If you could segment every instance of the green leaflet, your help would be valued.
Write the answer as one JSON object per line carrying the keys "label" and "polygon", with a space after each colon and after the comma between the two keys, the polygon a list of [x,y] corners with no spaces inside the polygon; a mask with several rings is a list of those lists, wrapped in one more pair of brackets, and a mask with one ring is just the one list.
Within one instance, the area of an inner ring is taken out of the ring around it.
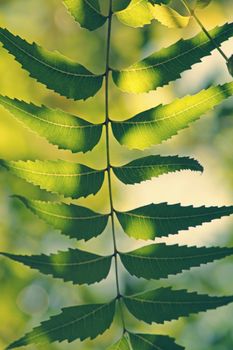
{"label": "green leaflet", "polygon": [[150,7],[150,10],[154,18],[157,20],[162,24],[170,28],[181,28],[185,27],[189,24],[190,16],[184,16],[178,13],[177,11],[170,7],[165,5],[155,5]]}
{"label": "green leaflet", "polygon": [[112,126],[113,134],[120,144],[124,145],[131,149],[138,149],[142,150],[156,144],[168,139],[179,132],[181,130],[189,126],[189,124],[197,120],[229,97],[233,95],[233,83],[231,82],[204,90],[192,96],[187,96],[176,100],[166,105],[160,105],[139,114],[128,120],[121,122],[112,121]]}
{"label": "green leaflet", "polygon": [[110,269],[112,257],[110,256],[101,256],[77,249],[69,249],[68,251],[55,254],[47,255],[42,254],[42,255],[27,256],[4,253],[0,253],[1,254],[13,260],[24,264],[25,265],[38,270],[44,274],[51,275],[56,278],[60,278],[65,281],[70,281],[76,284],[91,284],[97,282],[99,282],[107,277]]}
{"label": "green leaflet", "polygon": [[102,26],[106,21],[107,17],[103,16],[101,13],[98,1],[96,0],[63,0],[63,2],[67,8],[68,10],[74,18],[80,25],[80,26],[85,28],[89,30],[94,30]]}
{"label": "green leaflet", "polygon": [[6,97],[0,95],[0,104],[12,114],[17,120],[21,122],[27,127],[37,133],[41,136],[46,138],[49,142],[56,145],[62,149],[67,149],[73,152],[86,152],[93,149],[94,146],[99,142],[102,132],[102,125],[96,125],[88,122],[82,119],[60,110],[51,109],[45,106],[37,106],[31,103],[29,104],[23,101]]}
{"label": "green leaflet", "polygon": [[195,7],[198,8],[204,8],[209,5],[212,0],[196,0],[196,2]]}
{"label": "green leaflet", "polygon": [[97,213],[89,209],[84,207],[71,204],[69,205],[63,203],[51,202],[46,202],[35,200],[29,200],[23,197],[19,196],[14,196],[23,202],[28,209],[29,209],[40,218],[45,221],[50,225],[59,230],[70,237],[79,240],[88,240],[101,234],[106,227],[108,220],[109,215],[105,215]]}
{"label": "green leaflet", "polygon": [[[174,80],[180,78],[182,72],[189,69],[196,63],[200,62],[201,58],[209,55],[216,47],[206,36],[203,32],[188,40],[181,40],[167,48],[161,50],[128,68],[121,71],[113,70],[113,79],[115,83],[121,90],[134,93],[147,92],[163,86]],[[230,38],[233,34],[233,24],[231,23],[216,28],[210,31],[210,34],[214,40],[218,45]]]}
{"label": "green leaflet", "polygon": [[221,217],[233,214],[233,206],[225,207],[204,207],[182,206],[178,204],[159,203],[161,204],[152,204],[126,212],[116,212],[119,221],[124,230],[128,235],[137,239],[152,240],[158,237],[167,236],[170,234],[175,234],[182,230],[186,230],[190,227],[194,227]]}
{"label": "green leaflet", "polygon": [[139,183],[146,180],[150,180],[151,178],[160,176],[160,175],[172,172],[183,170],[203,171],[203,167],[194,159],[186,157],[170,156],[164,157],[157,155],[153,155],[137,159],[123,166],[119,167],[113,167],[113,172],[123,183],[128,184],[132,184]]}
{"label": "green leaflet", "polygon": [[130,274],[147,279],[156,279],[165,278],[169,275],[176,274],[196,266],[200,266],[202,264],[206,264],[215,260],[224,258],[233,254],[233,248],[221,248],[215,247],[211,248],[201,247],[202,248],[173,245],[167,245],[162,243],[160,244],[154,244],[126,253],[120,253],[121,261]]}
{"label": "green leaflet", "polygon": [[131,350],[130,346],[126,337],[125,336],[123,337],[115,344],[109,347],[107,350]]}
{"label": "green leaflet", "polygon": [[233,75],[233,54],[229,59],[227,63],[228,70],[232,77]]}
{"label": "green leaflet", "polygon": [[220,306],[226,305],[233,302],[233,296],[225,297],[212,297],[195,293],[189,293],[184,290],[173,290],[170,288],[161,288],[147,292],[128,297],[124,297],[124,301],[129,311],[138,319],[150,324],[154,322],[159,323],[164,323],[165,321],[169,321],[177,319],[180,317],[195,313],[212,309],[215,309]]}
{"label": "green leaflet", "polygon": [[100,189],[104,180],[104,171],[96,170],[90,168],[84,165],[61,160],[53,161],[10,161],[0,160],[0,164],[10,171],[14,174],[33,184],[38,186],[42,189],[68,197],[76,198],[85,197],[91,194],[96,194]]}
{"label": "green leaflet", "polygon": [[148,5],[148,0],[131,0],[129,6],[125,9],[116,13],[117,18],[123,23],[129,26],[134,27],[141,27],[145,25],[145,24],[149,24],[153,18]]}
{"label": "green leaflet", "polygon": [[130,4],[131,0],[118,0],[114,3],[113,1],[113,12],[121,11],[123,10]]}
{"label": "green leaflet", "polygon": [[115,311],[115,300],[108,304],[99,304],[76,306],[63,308],[61,314],[52,317],[48,320],[41,323],[41,325],[35,328],[20,339],[11,344],[7,349],[11,349],[32,344],[48,344],[56,341],[61,342],[65,340],[71,342],[77,339],[83,340],[89,338],[93,339],[107,330],[112,323]]}
{"label": "green leaflet", "polygon": [[31,77],[35,78],[39,82],[45,84],[49,89],[53,90],[63,96],[76,100],[85,99],[96,94],[102,85],[103,75],[95,75],[79,64],[74,62],[57,52],[50,52],[39,46],[35,43],[31,44],[17,36],[14,35],[6,29],[0,28],[0,41],[8,52],[13,55],[18,62],[29,72]]}
{"label": "green leaflet", "polygon": [[131,343],[134,350],[153,350],[151,349],[158,350],[185,350],[184,347],[180,346],[176,344],[174,339],[167,336],[156,335],[148,334],[135,334],[129,333]]}

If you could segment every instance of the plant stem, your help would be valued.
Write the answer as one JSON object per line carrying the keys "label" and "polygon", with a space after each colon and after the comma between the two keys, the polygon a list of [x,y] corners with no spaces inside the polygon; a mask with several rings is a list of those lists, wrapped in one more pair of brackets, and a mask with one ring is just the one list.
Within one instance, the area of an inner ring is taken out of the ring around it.
{"label": "plant stem", "polygon": [[208,31],[200,20],[196,14],[194,9],[190,8],[190,7],[186,0],[181,0],[185,7],[186,7],[190,14],[196,21],[202,30],[208,38],[216,48],[227,63],[229,60],[228,58],[219,46],[211,36]]}
{"label": "plant stem", "polygon": [[111,175],[111,167],[110,150],[109,123],[110,125],[109,110],[109,73],[111,69],[109,65],[110,57],[111,38],[112,20],[112,14],[113,16],[112,7],[112,0],[109,0],[108,28],[107,35],[106,63],[105,82],[105,114],[106,120],[105,118],[106,132],[106,144],[107,166],[107,170],[108,184],[110,204],[110,211],[112,231],[113,242],[114,250],[114,254],[113,254],[115,262],[115,273],[117,294],[116,298],[119,302],[120,314],[124,333],[126,329],[125,326],[123,311],[121,301],[121,297],[119,281],[118,264],[118,252],[116,238],[114,216],[114,212],[113,197]]}

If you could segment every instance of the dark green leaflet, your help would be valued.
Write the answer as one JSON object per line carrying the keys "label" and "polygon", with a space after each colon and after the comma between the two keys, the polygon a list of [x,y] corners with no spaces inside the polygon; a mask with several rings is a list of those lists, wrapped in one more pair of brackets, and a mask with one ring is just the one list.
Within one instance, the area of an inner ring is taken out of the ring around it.
{"label": "dark green leaflet", "polygon": [[184,347],[180,346],[179,345],[175,343],[175,340],[167,336],[156,335],[148,334],[135,334],[129,333],[129,335],[133,350],[185,350]]}
{"label": "dark green leaflet", "polygon": [[191,206],[183,207],[179,204],[173,204],[162,203],[158,204],[152,204],[126,212],[115,212],[124,230],[128,235],[137,239],[142,239],[146,240],[153,239],[157,237],[167,236],[170,234],[175,234],[181,230],[185,230],[190,227],[194,227],[221,217],[233,214],[233,206],[225,207],[195,207]]}
{"label": "dark green leaflet", "polygon": [[68,10],[77,22],[83,27],[89,30],[94,30],[100,27],[106,22],[107,18],[101,14],[99,4],[97,0],[63,0],[63,2],[67,8]]}
{"label": "dark green leaflet", "polygon": [[23,101],[21,101],[0,95],[0,104],[12,114],[17,120],[21,122],[27,127],[41,136],[46,138],[51,143],[58,146],[60,148],[69,150],[73,152],[86,152],[92,150],[95,145],[99,142],[102,132],[102,125],[96,125],[88,122],[82,119],[60,110],[51,109],[45,106],[37,106],[31,103],[29,104]]}
{"label": "dark green leaflet", "polygon": [[76,306],[64,308],[61,314],[53,316],[48,320],[41,323],[41,325],[35,328],[20,339],[11,344],[7,349],[11,349],[35,343],[36,344],[48,344],[56,341],[61,342],[65,340],[71,342],[77,339],[83,340],[89,338],[93,339],[107,330],[112,323],[115,311],[115,301],[108,304],[99,304]]}
{"label": "dark green leaflet", "polygon": [[137,159],[131,162],[120,167],[113,167],[113,171],[116,176],[125,184],[133,184],[152,179],[153,177],[157,177],[161,175],[182,170],[203,171],[203,167],[194,159],[186,157],[170,156],[164,157],[157,155],[152,155],[146,157]]}
{"label": "dark green leaflet", "polygon": [[34,43],[30,44],[18,36],[14,35],[6,29],[0,28],[0,41],[8,52],[13,55],[23,68],[29,72],[31,77],[35,78],[39,82],[45,84],[49,89],[53,90],[63,96],[76,100],[85,99],[96,94],[102,85],[103,75],[95,75],[79,64],[74,62],[57,52],[51,52],[41,47]]}
{"label": "dark green leaflet", "polygon": [[[155,53],[141,61],[121,71],[113,70],[113,78],[115,83],[121,90],[136,93],[147,92],[163,86],[174,80],[180,78],[180,74],[186,70],[190,69],[193,64],[200,62],[201,58],[209,55],[216,47],[206,36],[203,32],[188,40],[181,40],[167,48],[161,50]],[[233,23],[230,24],[226,24],[221,27],[218,27],[210,31],[210,34],[218,46],[233,35]]]}
{"label": "dark green leaflet", "polygon": [[228,256],[233,255],[233,248],[221,248],[215,247],[211,248],[201,247],[202,248],[173,245],[167,245],[162,243],[160,244],[154,244],[146,246],[130,252],[120,254],[121,260],[123,264],[130,274],[147,279],[156,279],[165,278],[172,274],[176,274],[193,267],[208,263]]}
{"label": "dark green leaflet", "polygon": [[189,293],[184,290],[172,290],[169,288],[161,288],[129,297],[124,297],[124,302],[131,313],[138,319],[150,324],[154,322],[159,323],[163,323],[167,321],[178,319],[180,317],[216,308],[233,302],[233,296],[225,297],[212,297],[205,295],[194,293]]}
{"label": "dark green leaflet", "polygon": [[7,257],[39,271],[44,274],[51,275],[56,278],[60,278],[66,281],[70,281],[76,284],[90,284],[98,282],[107,277],[110,269],[112,257],[110,256],[101,256],[77,249],[70,249],[67,251],[49,255],[35,255],[31,256],[17,255],[6,253],[0,253],[1,254]]}
{"label": "dark green leaflet", "polygon": [[104,171],[92,169],[84,165],[61,160],[53,161],[8,161],[0,160],[0,164],[10,171],[14,174],[33,184],[38,186],[42,189],[68,197],[74,198],[85,197],[91,194],[96,194],[100,189],[104,180]]}
{"label": "dark green leaflet", "polygon": [[21,200],[25,205],[29,209],[40,218],[48,223],[48,224],[61,231],[62,233],[67,235],[78,240],[88,240],[101,234],[106,227],[108,220],[109,215],[100,214],[93,211],[89,209],[84,207],[71,204],[70,205],[62,203],[52,202],[46,202],[34,200],[29,200],[23,197],[15,196],[17,198]]}

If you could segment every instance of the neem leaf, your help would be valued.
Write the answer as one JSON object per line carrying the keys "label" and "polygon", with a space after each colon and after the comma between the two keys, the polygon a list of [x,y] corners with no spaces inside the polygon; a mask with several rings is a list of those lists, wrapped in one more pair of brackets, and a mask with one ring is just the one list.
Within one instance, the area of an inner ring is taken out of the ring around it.
{"label": "neem leaf", "polygon": [[0,103],[5,109],[9,111],[14,118],[23,123],[23,125],[27,127],[41,136],[46,138],[49,142],[57,146],[62,149],[66,149],[75,152],[86,152],[93,149],[94,146],[99,142],[102,132],[102,125],[90,123],[80,118],[58,109],[51,109],[45,106],[37,106],[31,103],[29,104],[25,102],[0,95]]}
{"label": "neem leaf", "polygon": [[203,247],[191,247],[175,245],[167,245],[163,243],[159,244],[154,244],[143,247],[127,253],[120,253],[121,261],[130,274],[147,279],[156,279],[165,278],[169,275],[176,274],[194,267],[221,259],[228,256],[233,255],[233,248],[223,248],[213,247],[209,248]]}
{"label": "neem leaf", "polygon": [[113,133],[115,137],[121,144],[126,146],[131,149],[138,149],[142,150],[149,147],[160,143],[177,134],[181,130],[189,126],[189,124],[199,119],[203,115],[210,111],[225,100],[233,95],[233,83],[231,82],[204,90],[192,96],[187,96],[176,100],[166,105],[160,105],[156,107],[140,113],[132,118],[121,122],[112,121],[112,127]]}
{"label": "neem leaf", "polygon": [[149,24],[153,18],[152,14],[150,11],[148,4],[148,0],[131,0],[131,1],[128,7],[122,11],[116,12],[116,15],[119,20],[126,25],[133,27],[141,27],[145,25],[145,24]]}
{"label": "neem leaf", "polygon": [[205,311],[219,307],[233,302],[233,296],[225,297],[213,297],[206,295],[194,293],[189,293],[184,290],[173,290],[170,288],[160,288],[148,292],[127,297],[124,297],[124,302],[131,313],[138,319],[150,324],[154,322],[159,323],[163,323],[166,321],[174,320],[184,316]]}
{"label": "neem leaf", "polygon": [[53,316],[48,320],[41,323],[41,325],[35,328],[24,336],[7,347],[8,350],[23,346],[26,346],[30,344],[50,344],[56,341],[61,342],[65,340],[69,342],[79,339],[82,341],[88,338],[93,339],[107,330],[112,323],[115,311],[115,300],[107,304],[93,304],[63,308],[61,314]]}
{"label": "neem leaf", "polygon": [[131,343],[134,350],[153,350],[151,349],[158,350],[185,350],[184,347],[180,346],[176,344],[174,339],[167,336],[162,335],[142,334],[137,334],[129,333]]}
{"label": "neem leaf", "polygon": [[113,79],[115,83],[121,90],[129,92],[138,93],[147,92],[163,86],[181,77],[181,73],[191,68],[196,63],[200,62],[202,57],[209,56],[214,49],[216,49],[216,44],[219,45],[228,39],[233,35],[233,23],[229,24],[226,24],[220,27],[217,27],[209,32],[215,43],[215,45],[207,38],[205,33],[202,32],[190,39],[186,40],[181,40],[172,45],[153,54],[141,61],[127,68],[120,71],[113,70]]}
{"label": "neem leaf", "polygon": [[118,342],[108,348],[107,350],[131,350],[129,343],[126,337],[124,335]]}
{"label": "neem leaf", "polygon": [[116,212],[118,219],[126,234],[137,239],[152,240],[158,237],[167,236],[170,234],[175,234],[182,230],[186,230],[191,227],[194,227],[221,217],[233,214],[233,206],[225,207],[227,206],[219,207],[204,207],[182,206],[178,204],[159,203],[161,204],[152,204],[129,211],[125,212]]}
{"label": "neem leaf", "polygon": [[31,256],[17,255],[6,253],[0,253],[1,254],[13,260],[24,264],[25,265],[38,270],[44,274],[51,275],[56,278],[60,278],[66,281],[70,281],[76,284],[82,285],[83,284],[91,284],[102,280],[107,277],[110,269],[112,257],[110,256],[101,256],[78,249],[70,249],[67,251],[49,255],[33,255]]}
{"label": "neem leaf", "polygon": [[150,10],[154,18],[160,22],[162,24],[168,27],[169,28],[181,28],[185,27],[189,24],[190,16],[184,16],[178,13],[177,11],[170,7],[165,5],[155,5],[150,7]]}
{"label": "neem leaf", "polygon": [[62,203],[54,202],[47,202],[35,200],[30,200],[20,196],[14,196],[23,202],[25,206],[29,209],[40,218],[46,222],[53,227],[59,230],[70,237],[79,240],[88,240],[101,234],[106,227],[108,220],[109,215],[101,214],[95,212],[89,209],[84,207],[71,204],[70,205]]}
{"label": "neem leaf", "polygon": [[152,179],[153,177],[157,177],[161,175],[182,170],[203,171],[203,167],[194,159],[188,157],[168,156],[164,157],[157,155],[153,155],[141,158],[131,161],[131,162],[120,167],[113,167],[113,172],[123,183],[128,184],[132,184],[139,183],[143,181]]}
{"label": "neem leaf", "polygon": [[102,26],[106,21],[107,17],[103,16],[101,13],[98,1],[96,0],[63,0],[63,2],[67,8],[68,10],[77,22],[83,27],[89,30],[94,30]]}
{"label": "neem leaf", "polygon": [[104,180],[104,171],[92,169],[84,165],[61,160],[53,161],[10,161],[0,160],[0,164],[10,171],[14,174],[33,184],[38,186],[42,189],[68,197],[76,198],[85,197],[91,194],[96,194],[100,189]]}
{"label": "neem leaf", "polygon": [[18,62],[22,65],[22,68],[28,71],[31,77],[35,78],[39,82],[63,96],[76,100],[85,99],[96,94],[102,85],[103,75],[95,75],[79,64],[74,62],[57,52],[51,52],[37,45],[36,43],[30,44],[18,36],[16,36],[6,29],[0,28],[0,41],[8,52],[13,55]]}

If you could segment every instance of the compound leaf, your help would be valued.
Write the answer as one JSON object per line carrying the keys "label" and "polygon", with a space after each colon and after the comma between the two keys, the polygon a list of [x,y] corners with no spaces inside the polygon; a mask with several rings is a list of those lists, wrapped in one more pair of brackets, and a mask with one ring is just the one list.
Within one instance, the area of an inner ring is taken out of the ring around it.
{"label": "compound leaf", "polygon": [[32,103],[28,104],[25,102],[0,95],[0,105],[10,112],[12,116],[22,123],[27,127],[41,136],[46,138],[49,142],[56,145],[62,149],[67,149],[73,152],[86,152],[93,149],[94,146],[99,142],[102,132],[102,125],[90,123],[80,118],[60,110],[51,109],[45,106],[37,106]]}
{"label": "compound leaf", "polygon": [[[136,93],[147,92],[163,86],[181,77],[181,73],[191,68],[196,63],[200,62],[201,58],[210,55],[211,53],[216,47],[206,36],[203,31],[194,37],[188,40],[181,40],[172,45],[153,54],[141,61],[132,65],[132,66],[121,71],[113,70],[113,79],[115,83],[121,90]],[[217,46],[231,37],[233,33],[233,24],[231,23],[216,28],[210,31],[210,33]]]}
{"label": "compound leaf", "polygon": [[108,348],[107,350],[131,350],[130,346],[126,337],[124,335],[118,342]]}
{"label": "compound leaf", "polygon": [[74,18],[80,25],[80,26],[89,30],[94,30],[102,26],[106,21],[107,17],[106,17],[102,15],[100,10],[99,3],[97,0],[63,0],[63,2],[67,8],[68,10]]}
{"label": "compound leaf", "polygon": [[184,16],[180,14],[175,10],[169,6],[163,5],[155,5],[150,7],[151,12],[154,18],[160,22],[162,24],[168,27],[169,28],[181,28],[185,27],[189,24],[190,16]]}
{"label": "compound leaf", "polygon": [[128,235],[137,239],[152,240],[158,237],[167,236],[170,234],[175,234],[182,230],[186,230],[190,227],[194,227],[221,217],[233,214],[233,206],[225,207],[227,206],[219,207],[204,207],[182,206],[178,204],[159,203],[161,204],[152,204],[126,212],[116,212],[119,221],[124,230]]}
{"label": "compound leaf", "polygon": [[82,341],[88,338],[93,339],[107,330],[111,326],[115,311],[115,301],[107,304],[97,304],[77,306],[63,308],[61,314],[52,317],[48,320],[41,323],[41,325],[37,327],[20,339],[8,346],[7,350],[31,344],[49,344],[56,341],[61,342],[65,340],[69,342],[79,339]]}
{"label": "compound leaf", "polygon": [[66,281],[70,281],[76,284],[82,285],[83,284],[90,284],[101,281],[107,277],[110,269],[112,257],[110,256],[101,256],[77,249],[70,249],[67,251],[49,255],[35,255],[31,256],[17,255],[6,253],[0,253],[1,254],[13,260],[24,264],[25,265],[38,270],[44,274],[51,275],[56,278],[60,278]]}
{"label": "compound leaf", "polygon": [[71,204],[70,205],[62,203],[52,202],[47,202],[35,200],[30,200],[20,196],[14,196],[23,202],[25,206],[29,209],[36,215],[43,220],[53,227],[59,230],[70,237],[79,240],[88,240],[99,235],[103,232],[106,227],[108,220],[109,215],[100,214],[93,211],[89,209],[84,207]]}
{"label": "compound leaf", "polygon": [[151,349],[160,350],[184,350],[184,347],[180,346],[176,344],[174,339],[167,336],[158,335],[146,334],[137,334],[129,333],[130,340],[132,345],[133,350],[153,350]]}
{"label": "compound leaf", "polygon": [[126,25],[133,27],[141,27],[145,25],[146,24],[150,24],[153,17],[148,5],[148,0],[131,0],[131,1],[128,7],[122,11],[116,12],[116,15],[119,20]]}
{"label": "compound leaf", "polygon": [[204,90],[192,96],[187,96],[176,100],[166,105],[161,105],[143,112],[126,121],[118,122],[113,121],[112,126],[113,134],[120,144],[124,145],[131,149],[138,149],[142,150],[151,146],[162,142],[177,134],[181,130],[189,126],[189,124],[195,121],[221,103],[225,100],[233,95],[233,83],[231,82]]}
{"label": "compound leaf", "polygon": [[200,266],[202,264],[206,264],[215,260],[224,258],[233,254],[233,248],[222,248],[214,247],[210,248],[202,247],[200,248],[175,245],[167,245],[163,243],[159,244],[154,244],[126,253],[120,253],[121,261],[130,274],[147,279],[156,279],[165,278],[169,275],[176,274],[196,266]]}
{"label": "compound leaf", "polygon": [[125,184],[132,184],[139,183],[143,181],[151,179],[170,172],[174,172],[182,170],[203,171],[203,167],[194,159],[188,157],[168,156],[164,157],[157,155],[152,155],[150,156],[144,157],[133,161],[123,166],[119,167],[113,167],[113,171],[118,178]]}
{"label": "compound leaf", "polygon": [[100,189],[104,180],[104,171],[96,170],[90,168],[84,165],[61,160],[53,161],[10,161],[0,160],[0,164],[10,171],[14,174],[33,184],[38,186],[42,189],[68,197],[76,198],[85,197],[91,194],[96,194]]}
{"label": "compound leaf", "polygon": [[161,323],[177,319],[181,317],[207,310],[214,309],[220,306],[226,305],[233,302],[233,296],[225,297],[212,297],[195,293],[189,293],[184,290],[173,290],[170,288],[161,288],[147,292],[128,297],[124,297],[125,304],[130,312],[138,319],[150,324],[154,322]]}
{"label": "compound leaf", "polygon": [[85,99],[96,94],[102,85],[103,75],[95,75],[79,64],[74,62],[57,52],[51,52],[39,46],[35,43],[31,44],[19,37],[13,34],[6,29],[0,28],[0,41],[8,52],[14,56],[17,61],[21,64],[23,68],[29,72],[31,77],[35,78],[39,82],[45,84],[49,89],[53,90],[63,96],[76,100]]}

